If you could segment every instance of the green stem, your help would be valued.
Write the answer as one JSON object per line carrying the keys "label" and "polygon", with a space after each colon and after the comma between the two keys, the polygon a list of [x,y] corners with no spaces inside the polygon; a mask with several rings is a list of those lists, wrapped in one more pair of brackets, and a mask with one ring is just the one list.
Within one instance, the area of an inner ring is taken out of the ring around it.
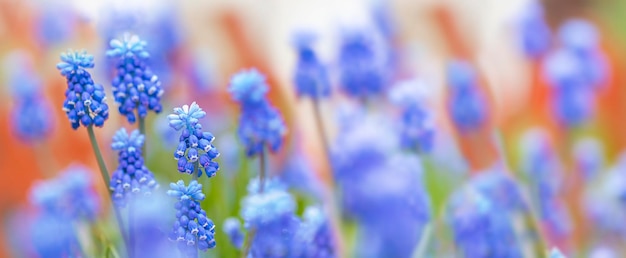
{"label": "green stem", "polygon": [[120,231],[125,243],[129,243],[128,241],[128,237],[124,230],[123,222],[119,211],[113,202],[112,197],[110,193],[110,177],[107,169],[102,155],[99,148],[93,129],[93,125],[89,125],[87,129],[90,141],[100,169],[101,175],[106,186],[106,191],[110,194],[106,194],[109,196],[109,200],[111,200],[112,205]]}
{"label": "green stem", "polygon": [[241,258],[245,258],[248,257],[248,253],[249,253],[251,248],[252,242],[256,234],[257,229],[256,228],[252,228],[248,233],[243,246],[243,250],[241,254]]}
{"label": "green stem", "polygon": [[[147,139],[145,125],[145,119],[141,117],[139,117],[138,121],[138,125],[140,133],[141,134],[144,136],[144,139]],[[147,155],[146,150],[146,143],[144,140],[144,143],[142,147],[142,151],[144,158],[145,159]]]}

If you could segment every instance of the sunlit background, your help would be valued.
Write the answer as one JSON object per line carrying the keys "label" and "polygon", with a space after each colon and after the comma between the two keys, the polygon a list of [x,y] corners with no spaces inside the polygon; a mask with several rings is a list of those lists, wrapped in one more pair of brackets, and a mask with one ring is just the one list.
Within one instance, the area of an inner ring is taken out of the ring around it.
{"label": "sunlit background", "polygon": [[[178,107],[196,102],[207,114],[198,120],[204,131],[213,133],[219,169],[214,177],[199,176],[205,198],[200,205],[215,225],[215,247],[197,252],[200,257],[266,257],[563,257],[623,257],[626,252],[626,169],[626,76],[626,0],[549,0],[370,0],[306,0],[106,1],[0,0],[0,210],[1,214],[0,257],[177,257],[180,248],[170,234],[176,218],[175,199],[165,194],[171,181],[191,182],[193,176],[180,172],[176,154],[181,132],[174,129],[167,117]],[[109,174],[113,175],[120,163],[112,139],[121,127],[130,132],[140,127],[119,113],[112,81],[118,74],[116,57],[106,53],[115,47],[111,40],[135,35],[145,42],[146,63],[160,82],[162,112],[149,111],[145,119],[144,163],[159,184],[150,201],[138,200],[136,215],[130,216],[126,207],[114,208],[85,125],[73,130],[65,110],[67,81],[57,68],[61,53],[75,49],[93,55],[95,67],[87,69],[96,83],[103,85],[110,114],[102,127],[92,127]],[[264,122],[272,115],[246,112],[245,101],[237,99],[236,73],[256,70],[266,79],[268,107],[278,116],[268,127],[284,124],[284,130],[263,128],[260,152],[249,155],[249,140],[242,139],[241,125]],[[51,212],[41,199],[63,202],[59,209],[84,209],[75,205],[89,199],[91,217],[71,216],[69,229],[41,222]],[[114,213],[121,212],[122,229],[131,224],[138,239],[125,240]],[[68,185],[83,184],[82,192],[59,193],[55,185]],[[269,182],[265,192],[257,192],[259,173]],[[250,219],[252,207],[265,221],[257,225]],[[296,221],[286,228],[284,218]],[[78,170],[79,179],[69,176]],[[234,220],[242,225],[235,231]]]}

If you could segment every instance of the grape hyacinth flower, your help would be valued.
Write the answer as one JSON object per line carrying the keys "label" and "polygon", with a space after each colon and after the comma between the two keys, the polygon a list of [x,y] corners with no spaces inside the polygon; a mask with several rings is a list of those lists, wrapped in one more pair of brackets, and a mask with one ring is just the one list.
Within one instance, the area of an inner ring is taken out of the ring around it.
{"label": "grape hyacinth flower", "polygon": [[522,12],[518,26],[520,43],[523,51],[526,56],[532,59],[536,59],[542,57],[550,48],[552,37],[550,29],[544,18],[544,10],[539,1],[530,1]]}
{"label": "grape hyacinth flower", "polygon": [[372,38],[362,32],[351,32],[344,35],[340,48],[339,57],[340,75],[341,89],[348,95],[352,97],[363,98],[371,95],[375,95],[380,93],[384,90],[385,78],[380,60]]}
{"label": "grape hyacinth flower", "polygon": [[244,227],[250,232],[254,230],[256,232],[249,247],[249,257],[298,257],[297,255],[302,248],[296,237],[300,224],[300,219],[294,214],[296,207],[295,199],[286,191],[286,187],[275,179],[265,180],[264,192],[259,192],[260,185],[259,180],[255,179],[249,184],[248,189],[249,194],[242,200],[241,216],[244,222]]}
{"label": "grape hyacinth flower", "polygon": [[186,105],[174,108],[174,114],[168,115],[169,125],[174,129],[181,132],[177,149],[174,153],[174,157],[178,162],[178,171],[182,173],[193,174],[195,178],[200,177],[204,172],[209,178],[214,176],[219,168],[219,164],[213,160],[219,156],[219,153],[212,143],[215,137],[209,132],[204,132],[198,120],[207,114],[194,101],[190,106]]}
{"label": "grape hyacinth flower", "polygon": [[197,257],[198,251],[206,251],[217,246],[214,238],[215,230],[215,226],[212,220],[207,217],[206,213],[201,207],[199,202],[204,200],[205,196],[202,192],[202,186],[194,179],[187,187],[181,179],[176,183],[170,183],[170,190],[166,193],[177,200],[175,207],[177,211],[176,218],[169,239],[176,242],[179,250],[188,257]]}
{"label": "grape hyacinth flower", "polygon": [[508,215],[506,212],[501,212],[491,199],[473,188],[471,184],[453,193],[448,206],[447,218],[446,220],[453,230],[455,244],[464,257],[474,257],[478,258],[497,257],[504,257],[515,258],[522,257],[521,251]]}
{"label": "grape hyacinth flower", "polygon": [[313,34],[304,32],[297,35],[296,36],[294,45],[297,50],[298,58],[297,65],[293,80],[296,87],[296,91],[299,97],[306,96],[310,97],[315,100],[325,97],[330,96],[330,84],[326,68],[323,64],[321,64],[312,46],[315,40],[315,36]]}
{"label": "grape hyacinth flower", "polygon": [[338,257],[335,253],[335,246],[331,230],[331,225],[328,216],[323,211],[321,207],[315,206],[310,206],[305,209],[303,216],[303,220],[300,227],[298,235],[302,242],[302,257],[317,258],[325,258]]}
{"label": "grape hyacinth flower", "polygon": [[[150,109],[157,114],[161,112],[162,108],[160,101],[163,91],[160,80],[152,71],[148,65],[149,53],[145,50],[146,42],[142,40],[136,35],[125,34],[121,40],[114,39],[109,42],[112,49],[107,51],[107,56],[116,60],[116,70],[117,74],[112,83],[113,87],[113,94],[116,102],[119,103],[119,112],[126,117],[130,123],[134,123],[138,117],[144,119]],[[136,109],[137,117],[135,114]]]}
{"label": "grape hyacinth flower", "polygon": [[68,50],[68,52],[61,54],[61,62],[57,64],[57,68],[67,80],[67,89],[65,93],[66,99],[63,105],[63,109],[66,113],[73,129],[77,129],[81,124],[85,127],[95,126],[102,127],[109,114],[109,110],[105,100],[106,100],[104,89],[102,85],[94,83],[89,72],[86,69],[94,67],[93,56],[88,54],[84,51],[81,52]]}
{"label": "grape hyacinth flower", "polygon": [[488,114],[486,99],[480,89],[476,71],[472,68],[470,64],[462,61],[455,61],[449,64],[447,72],[447,77],[449,88],[448,111],[452,121],[459,131],[463,133],[475,130],[481,127],[486,122]]}
{"label": "grape hyacinth flower", "polygon": [[603,147],[600,142],[596,139],[590,138],[586,138],[576,142],[572,153],[577,171],[581,173],[582,177],[586,180],[590,180],[600,173],[604,166],[604,154]]}
{"label": "grape hyacinth flower", "polygon": [[228,236],[230,241],[232,245],[239,249],[243,246],[245,236],[244,235],[241,228],[241,224],[237,218],[231,218],[233,217],[226,219],[223,223],[223,229],[224,233]]}
{"label": "grape hyacinth flower", "polygon": [[431,151],[433,147],[433,143],[435,132],[434,120],[430,112],[424,106],[424,92],[421,92],[425,86],[423,81],[417,79],[402,82],[397,85],[389,92],[389,100],[401,109],[400,142],[402,147],[406,149],[419,151],[427,153]]}
{"label": "grape hyacinth flower", "polygon": [[138,130],[134,130],[129,136],[128,132],[123,128],[114,133],[112,145],[112,149],[118,152],[118,160],[119,164],[118,168],[113,174],[110,184],[110,190],[112,194],[113,200],[118,207],[125,207],[132,196],[136,196],[140,194],[147,196],[151,195],[159,186],[153,175],[144,164],[144,160],[142,156],[142,147],[144,143],[144,135],[141,135]]}
{"label": "grape hyacinth flower", "polygon": [[[41,82],[33,75],[33,71],[28,65],[23,63],[30,61],[18,53],[16,57],[18,63],[16,71],[9,72],[9,83],[11,87],[15,103],[12,109],[11,119],[12,129],[19,139],[27,143],[35,143],[40,142],[46,138],[52,131],[54,120],[49,114],[52,109],[49,102],[42,93]],[[7,65],[14,65],[15,60],[9,59]],[[10,66],[7,69],[12,70]]]}
{"label": "grape hyacinth flower", "polygon": [[266,146],[273,152],[278,151],[282,144],[282,138],[286,132],[286,128],[283,120],[279,113],[268,101],[265,95],[268,91],[268,87],[265,82],[265,77],[255,69],[240,71],[231,79],[229,91],[234,99],[239,102],[241,109],[240,125],[238,129],[239,136],[245,147],[247,156],[251,157],[263,152]]}

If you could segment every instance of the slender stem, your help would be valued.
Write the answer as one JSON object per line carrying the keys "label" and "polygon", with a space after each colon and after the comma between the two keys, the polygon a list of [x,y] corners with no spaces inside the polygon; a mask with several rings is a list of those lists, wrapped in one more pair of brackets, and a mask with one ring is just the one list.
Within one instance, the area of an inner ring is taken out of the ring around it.
{"label": "slender stem", "polygon": [[[99,148],[93,129],[93,125],[89,125],[87,129],[92,148],[96,157],[104,183],[105,183],[107,192],[111,191],[110,190],[110,177],[107,169],[102,155]],[[129,243],[128,241],[128,237],[124,230],[124,225],[119,211],[113,202],[111,194],[109,192],[108,196],[112,203],[112,205],[120,231],[125,243]]]}
{"label": "slender stem", "polygon": [[243,246],[243,250],[241,254],[241,258],[245,258],[248,257],[249,252],[250,252],[253,240],[256,234],[257,229],[256,228],[252,228],[248,233]]}
{"label": "slender stem", "polygon": [[[147,137],[146,134],[145,123],[145,119],[139,116],[138,123],[140,134],[144,135],[144,139],[148,138]],[[145,159],[147,154],[146,151],[146,143],[144,140],[144,143],[142,147],[142,154],[144,155],[144,159]]]}
{"label": "slender stem", "polygon": [[72,227],[76,237],[72,243],[74,245],[76,245],[72,248],[76,250],[74,251],[78,253],[79,257],[87,257],[87,256],[81,243],[79,239],[80,236],[78,228],[75,224],[72,224]]}
{"label": "slender stem", "polygon": [[263,148],[259,154],[259,161],[260,159],[259,168],[259,193],[264,193],[266,174],[266,159],[265,148]]}
{"label": "slender stem", "polygon": [[330,155],[330,145],[322,118],[321,114],[321,110],[318,99],[313,99],[314,115],[318,132],[322,142],[326,158],[330,168],[331,174],[328,178],[329,185],[327,188],[325,195],[326,203],[328,204],[327,208],[330,218],[330,222],[332,226],[333,230],[334,239],[336,243],[337,253],[341,257],[344,253],[344,243],[341,228],[342,228],[341,213],[340,207],[336,200],[334,193],[334,189],[336,189],[333,172]]}
{"label": "slender stem", "polygon": [[421,258],[426,257],[426,251],[432,235],[434,221],[427,224],[426,225],[422,231],[422,234],[416,250],[414,254],[413,255],[414,258]]}

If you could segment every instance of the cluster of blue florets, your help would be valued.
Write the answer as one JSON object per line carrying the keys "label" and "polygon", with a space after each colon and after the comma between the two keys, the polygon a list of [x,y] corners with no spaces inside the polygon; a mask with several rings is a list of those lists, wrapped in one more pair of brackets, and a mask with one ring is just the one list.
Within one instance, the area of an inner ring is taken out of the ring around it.
{"label": "cluster of blue florets", "polygon": [[239,136],[245,147],[248,156],[253,156],[263,151],[266,146],[272,151],[276,151],[282,146],[282,138],[286,132],[286,128],[283,120],[279,113],[268,101],[265,95],[268,91],[268,87],[265,82],[265,77],[254,69],[244,71],[240,72],[232,78],[229,91],[231,92],[233,99],[239,102],[241,106],[241,111],[240,126],[238,130]]}
{"label": "cluster of blue florets", "polygon": [[378,55],[375,51],[376,49],[374,45],[373,39],[360,32],[354,32],[345,34],[340,49],[339,57],[341,89],[350,96],[363,98],[371,95],[375,95],[380,93],[384,90],[385,78]]}
{"label": "cluster of blue florets", "polygon": [[432,150],[435,133],[434,120],[431,113],[426,108],[423,100],[424,94],[420,92],[422,84],[420,80],[412,80],[400,83],[389,92],[389,97],[392,102],[401,109],[400,128],[400,143],[403,148],[411,150],[416,150],[427,153]]}
{"label": "cluster of blue florets", "polygon": [[110,181],[110,188],[115,204],[121,207],[125,206],[133,194],[151,195],[153,191],[159,187],[158,183],[155,179],[153,175],[144,164],[144,159],[142,155],[142,147],[144,143],[144,135],[141,135],[138,130],[134,130],[129,136],[124,127],[116,132],[113,138],[112,149],[119,152],[118,156],[119,168],[114,172]]}
{"label": "cluster of blue florets", "polygon": [[42,140],[51,133],[53,125],[53,119],[49,114],[51,107],[48,101],[41,92],[40,82],[27,71],[25,67],[19,67],[20,70],[12,74],[10,81],[10,85],[14,92],[13,94],[15,101],[12,113],[12,128],[19,138],[28,143],[34,143]]}
{"label": "cluster of blue florets", "polygon": [[94,83],[89,72],[85,69],[94,67],[93,56],[88,54],[84,51],[80,52],[71,50],[61,55],[62,62],[58,63],[57,67],[66,78],[68,87],[65,93],[66,99],[63,105],[63,109],[66,113],[73,129],[77,129],[81,124],[86,127],[93,125],[102,127],[109,114],[109,109],[106,100],[104,89],[102,85]]}
{"label": "cluster of blue florets", "polygon": [[461,61],[457,61],[451,63],[448,67],[447,74],[449,93],[450,98],[448,104],[448,110],[454,124],[460,132],[468,132],[479,128],[484,124],[487,119],[487,105],[485,97],[480,90],[476,73],[470,64]]}
{"label": "cluster of blue florets", "polygon": [[176,210],[176,220],[169,235],[169,239],[176,242],[178,247],[181,252],[189,257],[197,257],[198,250],[205,251],[216,246],[214,235],[215,233],[215,226],[212,220],[207,217],[206,213],[200,206],[199,201],[204,200],[205,196],[202,192],[202,186],[194,179],[187,187],[181,179],[176,183],[170,183],[171,190],[168,190],[168,195],[177,199],[175,206]]}
{"label": "cluster of blue florets", "polygon": [[297,65],[293,79],[298,96],[308,96],[314,99],[330,96],[330,84],[325,66],[323,66],[317,56],[312,46],[314,39],[314,35],[303,33],[303,34],[299,34],[295,40],[295,46],[297,50],[298,58]]}
{"label": "cluster of blue florets", "polygon": [[206,114],[194,101],[190,106],[184,105],[181,109],[180,107],[174,108],[174,113],[168,116],[170,126],[178,131],[182,131],[179,140],[178,147],[174,153],[174,157],[178,162],[178,171],[182,173],[192,174],[197,173],[199,178],[205,172],[209,178],[215,175],[219,168],[219,164],[213,160],[219,156],[219,153],[212,143],[215,137],[211,133],[203,131],[199,119],[204,117]]}
{"label": "cluster of blue florets", "polygon": [[112,83],[113,87],[113,94],[116,102],[120,104],[119,108],[119,112],[126,117],[130,123],[134,123],[137,118],[135,114],[135,109],[139,118],[145,118],[149,109],[159,114],[162,109],[160,101],[163,91],[159,78],[152,72],[147,63],[149,55],[145,48],[146,42],[141,40],[135,35],[131,36],[127,34],[122,40],[114,39],[110,42],[111,49],[107,51],[107,56],[117,59],[117,74]]}

